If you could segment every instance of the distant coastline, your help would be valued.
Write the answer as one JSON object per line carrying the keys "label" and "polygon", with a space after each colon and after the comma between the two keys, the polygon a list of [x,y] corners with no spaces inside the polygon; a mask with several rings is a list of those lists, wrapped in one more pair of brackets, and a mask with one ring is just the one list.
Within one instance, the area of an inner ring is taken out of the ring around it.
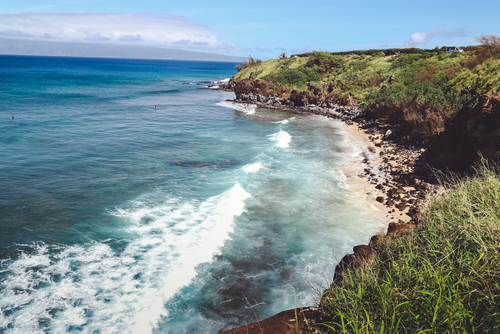
{"label": "distant coastline", "polygon": [[224,55],[213,53],[181,50],[179,49],[166,49],[142,46],[111,45],[91,43],[46,42],[36,41],[29,41],[0,38],[0,55],[54,56],[59,57],[75,57],[129,59],[147,59],[170,60],[209,61],[242,63],[245,58]]}

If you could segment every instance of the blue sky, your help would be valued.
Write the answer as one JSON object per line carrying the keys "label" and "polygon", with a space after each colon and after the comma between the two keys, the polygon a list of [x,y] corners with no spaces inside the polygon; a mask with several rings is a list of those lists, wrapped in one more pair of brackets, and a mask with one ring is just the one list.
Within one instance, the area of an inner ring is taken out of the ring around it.
{"label": "blue sky", "polygon": [[252,56],[263,60],[278,57],[283,51],[289,55],[313,50],[336,51],[377,48],[414,46],[424,48],[471,45],[476,44],[474,38],[484,34],[500,34],[500,1],[386,0],[339,0],[321,1],[309,0],[270,1],[186,0],[182,1],[160,0],[3,0],[0,6],[0,37],[14,39],[140,45],[220,53],[237,56]]}

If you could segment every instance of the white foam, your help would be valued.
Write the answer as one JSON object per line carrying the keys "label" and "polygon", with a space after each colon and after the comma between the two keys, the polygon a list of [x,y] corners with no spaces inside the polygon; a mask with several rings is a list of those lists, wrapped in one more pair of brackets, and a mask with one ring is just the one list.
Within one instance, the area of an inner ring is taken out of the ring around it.
{"label": "white foam", "polygon": [[243,167],[243,170],[248,173],[254,173],[258,172],[261,168],[262,167],[262,163],[260,162],[256,162],[254,163],[250,163]]}
{"label": "white foam", "polygon": [[230,78],[228,78],[218,81],[214,81],[211,83],[218,83],[220,84],[229,82]]}
{"label": "white foam", "polygon": [[292,137],[289,133],[283,130],[280,130],[280,132],[268,136],[271,140],[275,141],[277,147],[284,148],[289,147]]}
{"label": "white foam", "polygon": [[168,315],[164,305],[179,289],[188,284],[196,275],[195,267],[204,262],[209,262],[220,250],[232,232],[234,219],[244,212],[245,200],[251,196],[238,183],[224,193],[201,202],[184,203],[175,207],[170,203],[148,207],[147,203],[135,202],[130,210],[115,210],[114,215],[129,221],[130,242],[122,252],[115,251],[107,244],[98,242],[81,246],[33,246],[35,250],[32,254],[23,254],[9,264],[4,263],[3,269],[9,274],[0,284],[0,329],[8,333],[43,333],[40,323],[46,322],[52,332],[65,333],[70,326],[85,333],[100,331],[108,333],[150,333],[162,317]]}
{"label": "white foam", "polygon": [[272,122],[275,124],[288,124],[290,120],[294,120],[296,118],[294,117],[291,118],[282,120],[283,121]]}
{"label": "white foam", "polygon": [[234,103],[226,101],[222,101],[216,104],[220,106],[221,106],[246,113],[247,114],[254,114],[256,110],[257,106],[252,104],[244,104]]}

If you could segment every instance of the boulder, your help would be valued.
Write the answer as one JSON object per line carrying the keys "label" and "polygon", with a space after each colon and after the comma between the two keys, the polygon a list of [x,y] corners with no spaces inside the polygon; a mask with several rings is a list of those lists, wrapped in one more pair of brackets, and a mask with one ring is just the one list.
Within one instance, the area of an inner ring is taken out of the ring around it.
{"label": "boulder", "polygon": [[362,258],[366,259],[374,255],[375,255],[375,253],[370,246],[366,245],[358,245],[353,248],[354,253],[358,258]]}
{"label": "boulder", "polygon": [[346,254],[337,265],[335,268],[334,278],[333,279],[333,283],[337,283],[343,280],[345,273],[348,269],[352,270],[358,267],[360,263],[360,262],[356,256],[357,255],[351,254]]}
{"label": "boulder", "polygon": [[392,237],[407,234],[409,234],[413,228],[413,225],[396,223],[390,223],[387,230],[387,236]]}

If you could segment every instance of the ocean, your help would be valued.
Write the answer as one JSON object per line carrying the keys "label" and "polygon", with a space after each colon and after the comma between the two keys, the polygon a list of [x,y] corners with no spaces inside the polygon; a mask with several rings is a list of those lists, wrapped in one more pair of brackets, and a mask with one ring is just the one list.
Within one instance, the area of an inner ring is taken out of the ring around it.
{"label": "ocean", "polygon": [[264,109],[225,102],[235,95],[207,88],[210,83],[235,75],[234,63],[212,62],[11,56],[0,57],[0,333],[216,333],[296,307],[315,305],[319,292],[330,285],[336,263],[357,244],[364,244],[383,227],[384,218],[348,184],[343,167],[361,168],[361,149],[336,122],[320,116]]}

